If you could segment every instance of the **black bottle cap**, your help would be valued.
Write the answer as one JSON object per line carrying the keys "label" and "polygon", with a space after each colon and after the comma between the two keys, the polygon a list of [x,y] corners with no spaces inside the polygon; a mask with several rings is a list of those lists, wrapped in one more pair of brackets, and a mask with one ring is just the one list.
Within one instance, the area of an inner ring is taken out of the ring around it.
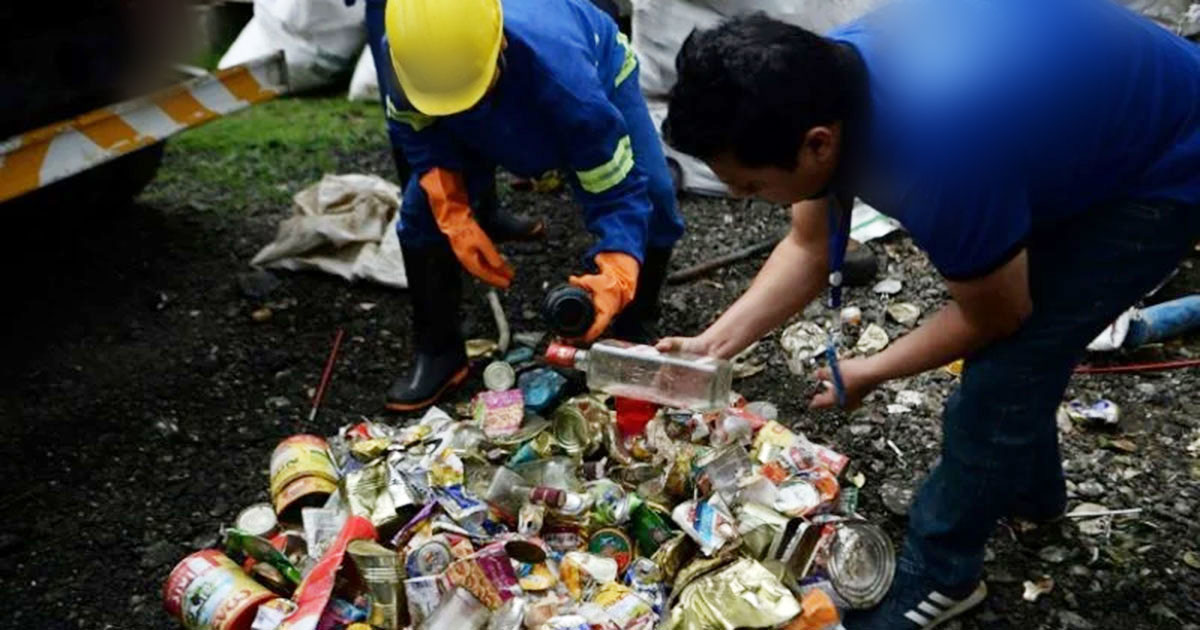
{"label": "black bottle cap", "polygon": [[579,337],[585,334],[595,320],[595,310],[590,295],[586,290],[566,284],[555,287],[547,293],[543,306],[543,316],[552,332],[564,337]]}

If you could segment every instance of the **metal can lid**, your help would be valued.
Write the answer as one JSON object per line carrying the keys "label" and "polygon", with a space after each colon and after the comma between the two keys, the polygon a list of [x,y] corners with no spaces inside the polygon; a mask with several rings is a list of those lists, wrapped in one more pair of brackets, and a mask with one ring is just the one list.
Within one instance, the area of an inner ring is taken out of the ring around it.
{"label": "metal can lid", "polygon": [[871,608],[879,603],[889,590],[895,573],[895,555],[891,542],[880,528],[868,523],[855,521],[840,524],[835,531],[826,567],[835,590],[851,607],[861,609]]}
{"label": "metal can lid", "polygon": [[516,374],[512,365],[504,361],[493,361],[484,368],[483,377],[484,383],[487,389],[493,391],[503,391],[512,389],[516,382]]}
{"label": "metal can lid", "polygon": [[452,554],[448,545],[440,541],[435,540],[424,543],[408,555],[406,564],[407,574],[412,577],[421,577],[437,575],[443,572],[451,563]]}
{"label": "metal can lid", "polygon": [[278,529],[278,522],[274,509],[271,504],[263,502],[251,505],[243,509],[238,515],[235,521],[236,528],[251,535],[268,538],[275,534]]}
{"label": "metal can lid", "polygon": [[632,560],[633,550],[633,544],[629,536],[617,528],[610,527],[596,530],[589,539],[588,549],[590,553],[610,558],[616,561],[618,574],[623,574],[626,568]]}

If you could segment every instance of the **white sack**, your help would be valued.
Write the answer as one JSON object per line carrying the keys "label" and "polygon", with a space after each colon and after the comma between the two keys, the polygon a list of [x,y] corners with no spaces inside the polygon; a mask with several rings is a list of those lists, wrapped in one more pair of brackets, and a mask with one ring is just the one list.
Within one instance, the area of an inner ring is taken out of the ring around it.
{"label": "white sack", "polygon": [[254,0],[254,16],[222,58],[218,66],[224,69],[279,50],[284,50],[292,90],[298,92],[326,85],[339,75],[350,70],[366,41],[364,2],[356,2],[353,7],[346,7],[343,0]]}
{"label": "white sack", "polygon": [[378,102],[380,98],[380,90],[374,62],[370,47],[365,46],[355,67],[350,83],[348,94],[348,101],[371,101]]}
{"label": "white sack", "polygon": [[292,270],[316,269],[352,280],[365,279],[400,288],[407,288],[407,281],[396,230],[402,196],[399,187],[377,176],[352,174],[344,175],[326,174],[320,181],[296,194],[293,199],[294,215],[281,223],[274,241],[259,251],[250,263],[255,266]]}

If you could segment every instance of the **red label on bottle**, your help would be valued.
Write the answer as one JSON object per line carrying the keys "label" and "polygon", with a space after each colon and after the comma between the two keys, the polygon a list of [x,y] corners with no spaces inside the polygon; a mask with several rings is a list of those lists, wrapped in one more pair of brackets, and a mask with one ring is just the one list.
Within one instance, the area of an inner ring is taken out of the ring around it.
{"label": "red label on bottle", "polygon": [[578,349],[569,345],[557,343],[551,343],[547,349],[545,355],[546,361],[551,364],[563,367],[574,367],[575,357]]}
{"label": "red label on bottle", "polygon": [[559,489],[548,487],[540,486],[533,488],[530,497],[530,503],[545,505],[551,507],[562,507],[565,503],[566,496],[565,492]]}

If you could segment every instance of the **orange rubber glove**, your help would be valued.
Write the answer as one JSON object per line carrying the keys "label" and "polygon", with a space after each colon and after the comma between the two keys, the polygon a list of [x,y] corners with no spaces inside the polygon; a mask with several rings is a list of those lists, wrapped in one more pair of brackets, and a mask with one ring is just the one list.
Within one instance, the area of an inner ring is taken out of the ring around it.
{"label": "orange rubber glove", "polygon": [[497,250],[491,240],[473,218],[462,176],[456,172],[435,167],[419,179],[419,183],[427,195],[432,212],[439,228],[448,238],[453,251],[465,269],[476,277],[498,288],[508,288],[514,276],[514,272]]}
{"label": "orange rubber glove", "polygon": [[634,298],[640,266],[636,259],[629,255],[621,252],[604,252],[596,255],[594,260],[599,270],[597,274],[569,277],[569,284],[590,291],[595,309],[595,321],[584,337],[584,341],[593,341],[606,330],[612,319]]}

